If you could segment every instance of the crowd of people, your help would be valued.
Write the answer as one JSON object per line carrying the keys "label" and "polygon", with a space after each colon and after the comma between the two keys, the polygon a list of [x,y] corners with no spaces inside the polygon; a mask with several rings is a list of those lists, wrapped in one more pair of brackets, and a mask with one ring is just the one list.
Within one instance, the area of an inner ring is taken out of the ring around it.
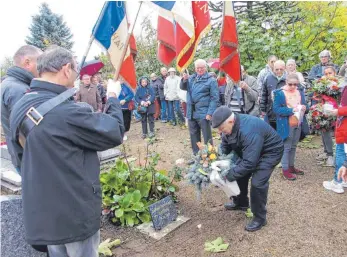
{"label": "crowd of people", "polygon": [[[233,164],[225,178],[238,183],[241,193],[224,206],[229,210],[245,210],[250,206],[255,218],[246,226],[246,231],[255,231],[266,225],[266,206],[270,177],[275,167],[281,164],[283,177],[291,181],[306,173],[294,165],[297,143],[311,132],[306,115],[317,99],[308,97],[307,90],[309,84],[322,77],[344,76],[347,83],[347,61],[340,67],[332,63],[331,53],[325,49],[319,55],[320,63],[313,67],[306,78],[296,70],[295,60],[290,59],[285,62],[272,55],[268,57],[268,62],[255,79],[241,65],[241,82],[235,82],[227,74],[208,72],[207,61],[199,59],[194,62],[195,71],[191,76],[186,69],[179,75],[174,68],[161,68],[159,77],[154,73],[139,78],[135,93],[124,81],[104,83],[100,73],[80,76],[80,85],[76,95],[74,84],[79,75],[76,62],[71,53],[62,47],[51,47],[43,52],[36,47],[27,45],[20,48],[14,55],[14,66],[9,69],[1,85],[1,122],[14,166],[22,176],[24,221],[27,241],[37,249],[47,249],[51,256],[96,256],[100,235],[99,231],[101,198],[99,178],[100,164],[96,153],[119,145],[127,140],[133,116],[142,123],[142,138],[155,137],[155,120],[173,125],[188,125],[193,155],[199,152],[197,142],[212,143],[212,128],[218,129],[222,138],[221,153],[226,154],[234,151]],[[333,159],[333,128],[322,133],[324,152],[316,158],[325,166],[335,166],[335,175],[332,181],[323,181],[324,188],[342,194],[347,184],[347,119],[347,87],[341,87],[341,99],[338,107],[329,111],[326,115],[338,117],[335,129],[336,151]],[[251,178],[250,201],[248,197],[248,183]],[[63,222],[49,222],[63,218]],[[74,255],[77,250],[81,255]]]}

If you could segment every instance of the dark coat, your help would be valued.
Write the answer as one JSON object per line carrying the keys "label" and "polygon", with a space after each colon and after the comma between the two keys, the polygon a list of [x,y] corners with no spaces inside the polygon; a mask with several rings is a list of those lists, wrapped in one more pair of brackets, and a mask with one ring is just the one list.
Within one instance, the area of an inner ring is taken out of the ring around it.
{"label": "dark coat", "polygon": [[9,152],[12,158],[12,162],[15,167],[19,167],[13,152],[13,148],[10,141],[10,123],[9,118],[14,105],[22,98],[25,93],[29,91],[29,86],[33,78],[33,74],[19,67],[15,66],[8,69],[7,76],[1,84],[1,124],[4,131]]}
{"label": "dark coat", "polygon": [[336,72],[336,75],[339,71],[339,66],[335,64],[331,63],[324,65],[320,64],[314,65],[311,69],[308,75],[308,79],[312,81],[320,78],[324,75],[323,70],[324,66],[333,66],[335,68]]}
{"label": "dark coat", "polygon": [[37,107],[48,100],[65,91],[68,88],[55,84],[34,79],[31,84],[31,93],[26,94],[14,107],[10,119],[11,135],[17,157],[21,162],[23,209],[24,224],[28,243],[32,245],[57,245],[84,240],[97,232],[100,228],[101,203],[102,199],[99,177],[100,171],[100,163],[98,158],[97,151],[102,151],[121,145],[124,133],[123,117],[118,98],[109,98],[106,107],[106,113],[94,113],[86,103],[76,103],[72,100],[68,100],[59,105],[46,114],[40,124],[32,129],[26,140],[24,151],[17,142],[16,135],[16,129],[25,116],[28,109],[33,106]]}
{"label": "dark coat", "polygon": [[[150,84],[150,82],[148,78],[146,77],[141,77],[138,81],[138,85],[135,96],[135,100],[138,105],[140,105],[142,101],[150,101],[151,103],[147,108],[147,113],[150,114],[154,114],[155,112],[155,107],[154,103],[155,99],[155,93],[153,88]],[[145,87],[141,86],[141,81],[143,78],[147,79],[148,85]]]}
{"label": "dark coat", "polygon": [[157,79],[151,81],[151,85],[153,88],[155,93],[155,97],[160,99],[160,100],[164,100],[166,98],[161,99],[160,95],[160,86],[162,85],[162,81],[158,78],[155,78]]}
{"label": "dark coat", "polygon": [[261,111],[266,113],[269,120],[273,122],[276,121],[276,116],[273,112],[273,96],[272,92],[277,89],[282,88],[285,84],[286,77],[284,76],[280,79],[279,79],[272,73],[266,77],[266,78],[263,85],[261,98],[260,101],[260,109]]}
{"label": "dark coat", "polygon": [[196,73],[189,77],[187,81],[181,80],[180,89],[187,91],[187,118],[190,120],[194,119],[199,120],[205,119],[207,115],[212,115],[216,109],[219,99],[219,92],[217,82],[215,78],[206,72],[206,73],[199,77]]}
{"label": "dark coat", "polygon": [[[273,110],[276,115],[277,131],[283,140],[285,140],[289,135],[290,126],[289,125],[289,117],[294,114],[293,112],[293,108],[291,108],[287,107],[286,99],[282,88],[274,91],[274,99]],[[309,108],[306,102],[305,95],[303,91],[304,90],[299,90],[301,97],[301,105],[305,105],[306,107],[306,112],[308,112]],[[305,116],[304,116],[302,124],[302,130],[304,130],[308,134],[308,130],[309,130],[307,121]]]}
{"label": "dark coat", "polygon": [[268,166],[268,169],[273,169],[279,162],[282,156],[283,150],[283,143],[281,138],[271,126],[259,118],[249,115],[235,113],[235,123],[232,130],[232,134],[228,135],[222,134],[221,152],[228,155],[232,150],[239,157],[236,165],[230,171],[227,176],[228,181],[233,181],[241,178],[252,172],[255,172],[260,162]]}
{"label": "dark coat", "polygon": [[166,77],[160,76],[157,79],[158,86],[157,89],[158,87],[158,92],[160,100],[165,100],[164,90],[164,86]]}

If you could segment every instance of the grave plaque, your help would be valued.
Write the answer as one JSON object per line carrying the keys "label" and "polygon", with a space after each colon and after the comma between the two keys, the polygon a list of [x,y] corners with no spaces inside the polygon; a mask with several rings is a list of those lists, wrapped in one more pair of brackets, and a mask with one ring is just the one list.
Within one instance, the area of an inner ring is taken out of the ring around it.
{"label": "grave plaque", "polygon": [[149,206],[149,211],[152,219],[154,230],[159,230],[163,228],[167,225],[176,220],[178,215],[176,207],[173,201],[172,200],[171,196],[167,196],[161,200]]}

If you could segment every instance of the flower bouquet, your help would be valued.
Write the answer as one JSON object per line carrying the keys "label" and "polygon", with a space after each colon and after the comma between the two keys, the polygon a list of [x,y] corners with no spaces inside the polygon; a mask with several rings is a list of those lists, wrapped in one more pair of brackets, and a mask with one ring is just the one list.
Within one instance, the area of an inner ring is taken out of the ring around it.
{"label": "flower bouquet", "polygon": [[329,96],[333,98],[337,101],[339,101],[340,96],[341,92],[341,87],[342,83],[335,77],[327,77],[323,76],[323,77],[313,82],[313,87],[310,88],[309,92],[313,92],[313,96],[314,100],[320,100],[323,95]]}
{"label": "flower bouquet", "polygon": [[[231,160],[232,154],[226,155],[218,155],[218,149],[210,144],[205,145],[200,142],[197,143],[199,148],[199,152],[195,155],[194,160],[195,160],[194,164],[189,167],[186,177],[190,184],[194,184],[196,188],[197,198],[200,199],[202,188],[207,187],[211,183],[210,178],[211,175],[214,171],[213,178],[225,177],[230,168],[231,164]],[[223,160],[226,161],[222,167],[216,169],[215,164]],[[218,170],[218,176],[214,173]]]}
{"label": "flower bouquet", "polygon": [[323,108],[323,103],[319,103],[317,104],[312,106],[307,116],[307,118],[313,132],[325,132],[331,130],[335,125],[336,121],[336,117],[334,116],[330,116],[325,114]]}

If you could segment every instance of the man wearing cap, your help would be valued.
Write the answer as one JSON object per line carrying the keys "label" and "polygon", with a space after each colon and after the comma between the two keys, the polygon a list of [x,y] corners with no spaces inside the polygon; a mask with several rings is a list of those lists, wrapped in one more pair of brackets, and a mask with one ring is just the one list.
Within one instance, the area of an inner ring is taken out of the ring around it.
{"label": "man wearing cap", "polygon": [[176,75],[176,71],[175,69],[171,67],[168,72],[169,72],[169,76],[166,79],[164,85],[164,92],[165,98],[168,102],[168,119],[171,123],[171,124],[175,126],[176,124],[176,117],[175,113],[177,114],[179,121],[180,124],[184,124],[185,121],[182,112],[180,108],[180,99],[178,94],[180,85],[180,77]]}
{"label": "man wearing cap", "polygon": [[246,210],[249,208],[248,189],[248,183],[251,176],[251,207],[254,217],[250,223],[244,228],[248,231],[255,231],[260,229],[267,223],[266,218],[266,207],[270,176],[276,166],[281,160],[283,151],[283,142],[281,138],[273,128],[261,119],[249,115],[233,113],[227,106],[220,106],[214,113],[212,117],[212,127],[217,128],[222,135],[222,142],[220,146],[221,154],[229,154],[232,150],[234,153],[233,164],[225,178],[229,181],[237,181],[241,192],[237,197],[233,197],[232,202],[224,205],[227,210]]}

